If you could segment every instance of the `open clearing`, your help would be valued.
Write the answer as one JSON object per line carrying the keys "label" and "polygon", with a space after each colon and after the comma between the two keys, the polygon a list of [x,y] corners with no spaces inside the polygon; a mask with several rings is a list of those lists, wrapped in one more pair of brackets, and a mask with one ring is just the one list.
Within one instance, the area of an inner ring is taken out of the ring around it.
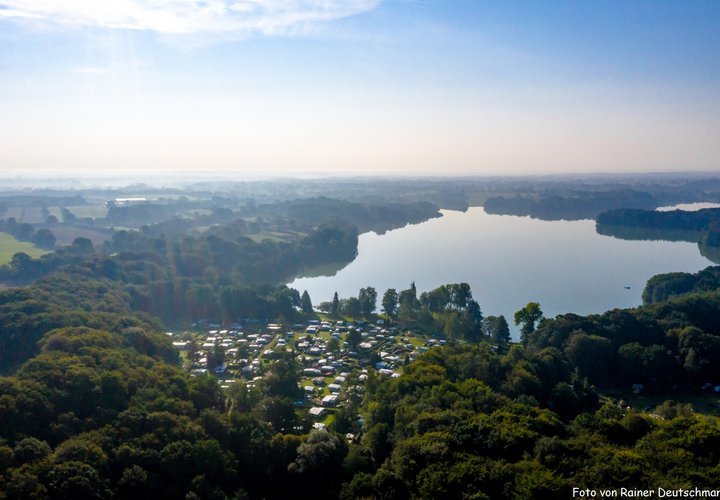
{"label": "open clearing", "polygon": [[35,247],[31,243],[18,241],[13,237],[6,233],[0,233],[0,264],[5,264],[9,263],[13,255],[18,252],[23,252],[34,258],[37,258],[49,252]]}

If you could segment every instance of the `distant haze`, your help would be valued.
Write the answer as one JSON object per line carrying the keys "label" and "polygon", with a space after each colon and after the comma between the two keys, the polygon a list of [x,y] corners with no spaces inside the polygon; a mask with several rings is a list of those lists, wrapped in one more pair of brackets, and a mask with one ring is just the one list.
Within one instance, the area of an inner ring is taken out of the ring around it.
{"label": "distant haze", "polygon": [[100,175],[212,171],[246,175],[474,175],[612,172],[720,171],[720,3],[713,1],[677,2],[529,2],[320,0],[245,2],[167,0],[161,12],[148,0],[42,2],[35,0],[0,0],[0,168],[4,175],[82,173]]}

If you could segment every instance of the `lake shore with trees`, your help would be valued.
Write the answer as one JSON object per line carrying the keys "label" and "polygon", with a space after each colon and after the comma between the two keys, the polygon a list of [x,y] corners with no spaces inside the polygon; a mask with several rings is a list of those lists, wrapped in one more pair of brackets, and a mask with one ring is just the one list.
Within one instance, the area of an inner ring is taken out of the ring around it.
{"label": "lake shore with trees", "polygon": [[[312,294],[280,284],[286,275],[331,260],[355,258],[359,229],[347,220],[325,218],[311,212],[297,219],[243,218],[219,208],[196,214],[193,222],[179,217],[134,228],[115,228],[103,243],[80,237],[36,259],[19,252],[0,271],[6,284],[22,284],[0,291],[0,498],[286,498],[303,491],[317,498],[564,498],[575,488],[714,488],[719,464],[720,426],[719,411],[720,299],[714,266],[697,273],[659,275],[647,281],[647,305],[586,315],[569,313],[546,317],[542,301],[525,303],[511,315],[485,313],[478,291],[460,280],[420,292],[412,281],[406,288],[375,288],[374,283],[314,304]],[[307,202],[321,211],[346,206],[364,218],[376,212],[323,199]],[[519,342],[510,339],[510,325],[520,328]]]}

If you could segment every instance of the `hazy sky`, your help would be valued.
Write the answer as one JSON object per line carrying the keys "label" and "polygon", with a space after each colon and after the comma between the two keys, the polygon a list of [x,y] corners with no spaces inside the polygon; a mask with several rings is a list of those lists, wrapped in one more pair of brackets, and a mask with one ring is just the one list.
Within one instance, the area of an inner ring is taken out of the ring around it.
{"label": "hazy sky", "polygon": [[191,170],[294,173],[517,174],[567,172],[720,171],[720,1],[668,1],[298,0],[0,0],[0,168],[2,172],[97,173]]}

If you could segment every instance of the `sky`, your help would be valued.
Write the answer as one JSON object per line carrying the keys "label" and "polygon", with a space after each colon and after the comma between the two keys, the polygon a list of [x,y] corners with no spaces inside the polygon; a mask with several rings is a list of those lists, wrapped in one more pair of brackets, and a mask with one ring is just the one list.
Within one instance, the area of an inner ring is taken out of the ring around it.
{"label": "sky", "polygon": [[720,171],[720,1],[653,1],[333,0],[0,0],[0,171],[10,174],[130,174],[189,172],[296,175],[466,175]]}

